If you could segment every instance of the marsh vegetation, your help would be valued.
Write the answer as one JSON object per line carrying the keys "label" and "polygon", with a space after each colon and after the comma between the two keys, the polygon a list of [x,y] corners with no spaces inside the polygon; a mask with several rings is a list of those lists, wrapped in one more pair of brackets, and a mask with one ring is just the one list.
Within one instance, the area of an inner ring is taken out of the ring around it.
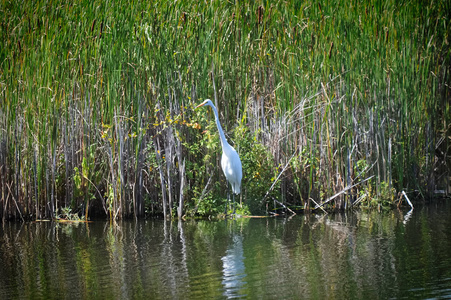
{"label": "marsh vegetation", "polygon": [[329,209],[344,209],[353,206],[382,208],[397,204],[400,191],[414,192],[425,200],[438,190],[447,191],[450,185],[451,153],[450,70],[450,1],[418,2],[320,1],[195,2],[189,1],[161,2],[96,1],[69,3],[65,1],[2,2],[0,6],[0,170],[1,218],[53,218],[63,210],[87,218],[92,214],[117,218],[150,214],[179,217],[216,215],[224,211],[226,183],[219,167],[220,146],[213,115],[192,109],[207,97],[213,99],[228,139],[240,155],[243,166],[241,212],[261,213],[311,209],[343,191],[324,206]]}

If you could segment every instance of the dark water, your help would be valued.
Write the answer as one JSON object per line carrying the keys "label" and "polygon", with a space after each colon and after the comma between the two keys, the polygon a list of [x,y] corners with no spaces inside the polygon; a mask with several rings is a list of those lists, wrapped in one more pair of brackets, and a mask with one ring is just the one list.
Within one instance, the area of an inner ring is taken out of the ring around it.
{"label": "dark water", "polygon": [[415,208],[409,218],[406,211],[393,211],[386,213],[357,213],[342,215],[314,216],[296,216],[290,219],[275,218],[214,221],[165,222],[158,220],[121,222],[117,224],[99,221],[88,224],[58,224],[50,222],[28,223],[4,223],[0,229],[0,299],[32,298],[37,299],[213,299],[244,297],[254,299],[402,299],[451,298],[451,202]]}

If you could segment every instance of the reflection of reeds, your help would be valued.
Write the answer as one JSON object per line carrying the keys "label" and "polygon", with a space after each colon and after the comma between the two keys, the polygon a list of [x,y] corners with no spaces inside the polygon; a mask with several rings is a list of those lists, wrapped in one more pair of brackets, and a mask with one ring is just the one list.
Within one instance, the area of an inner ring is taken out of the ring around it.
{"label": "reflection of reeds", "polygon": [[[276,187],[282,192],[281,202],[309,209],[311,199],[320,202],[373,175],[372,179],[333,200],[334,207],[344,208],[364,194],[380,201],[392,197],[392,189],[431,193],[436,189],[448,190],[450,165],[450,82],[449,20],[445,3],[402,5],[390,0],[386,5],[352,4],[337,0],[332,3],[275,2],[270,5],[214,1],[208,5],[194,5],[189,2],[130,4],[126,2],[78,4],[35,2],[2,7],[0,66],[0,188],[3,218],[23,216],[29,218],[53,217],[57,208],[69,206],[87,217],[91,208],[96,212],[107,211],[112,218],[130,215],[142,216],[146,210],[181,217],[185,206],[194,207],[212,171],[219,172],[202,161],[203,156],[217,158],[216,150],[199,147],[198,132],[181,122],[200,117],[186,108],[201,98],[214,96],[225,128],[232,129],[237,122],[272,154],[271,171],[260,175],[270,188],[270,178],[288,164]],[[204,168],[192,175],[193,162]],[[213,190],[216,195],[223,193],[218,184]]]}
{"label": "reflection of reeds", "polygon": [[[406,212],[394,210],[384,214],[362,211],[350,214],[318,215],[313,214],[291,218],[237,219],[233,221],[212,221],[163,222],[156,220],[141,222],[94,222],[90,223],[68,222],[6,222],[0,232],[0,258],[3,263],[0,272],[1,293],[15,298],[51,297],[56,294],[71,294],[94,298],[100,294],[112,298],[165,298],[169,294],[173,298],[219,298],[228,286],[224,282],[228,275],[239,275],[234,279],[246,278],[238,291],[252,298],[265,298],[272,294],[276,298],[286,294],[298,299],[307,296],[323,298],[370,297],[397,297],[418,286],[418,280],[428,285],[448,277],[449,252],[443,250],[449,240],[448,206],[431,206],[425,208],[406,224],[402,224]],[[438,272],[417,272],[413,281],[405,279],[410,269],[423,270],[425,266],[435,266],[430,270]],[[423,291],[425,296],[438,293],[436,289]],[[417,289],[410,292],[414,298],[418,293]]]}

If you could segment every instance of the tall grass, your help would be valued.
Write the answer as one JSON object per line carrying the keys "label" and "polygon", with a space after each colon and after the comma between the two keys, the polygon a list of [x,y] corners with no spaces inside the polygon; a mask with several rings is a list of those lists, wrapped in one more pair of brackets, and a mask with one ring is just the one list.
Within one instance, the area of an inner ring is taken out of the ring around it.
{"label": "tall grass", "polygon": [[[329,203],[342,209],[357,201],[367,205],[380,205],[383,198],[392,198],[395,190],[418,191],[424,196],[449,187],[450,153],[450,62],[449,39],[451,28],[448,2],[426,3],[388,1],[376,4],[335,0],[308,2],[289,1],[248,3],[216,1],[205,3],[178,1],[174,3],[80,2],[69,4],[63,2],[1,3],[0,98],[0,187],[3,218],[32,218],[55,217],[64,206],[88,218],[89,214],[105,214],[113,218],[151,213],[182,217],[186,213],[209,214],[219,210],[226,185],[218,167],[220,149],[210,116],[193,110],[193,105],[205,98],[214,98],[223,124],[243,159],[244,173],[242,200],[254,210],[272,206],[275,199],[289,205],[307,208],[354,186]],[[274,189],[265,197],[272,184]],[[354,185],[372,176],[370,180]]]}

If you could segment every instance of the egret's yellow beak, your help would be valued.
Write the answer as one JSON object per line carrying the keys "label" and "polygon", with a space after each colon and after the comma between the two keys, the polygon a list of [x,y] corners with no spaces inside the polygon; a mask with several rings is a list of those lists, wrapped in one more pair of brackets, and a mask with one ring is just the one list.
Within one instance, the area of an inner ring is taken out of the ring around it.
{"label": "egret's yellow beak", "polygon": [[203,102],[194,108],[196,109],[200,107],[201,107],[207,103],[207,101],[205,101]]}

